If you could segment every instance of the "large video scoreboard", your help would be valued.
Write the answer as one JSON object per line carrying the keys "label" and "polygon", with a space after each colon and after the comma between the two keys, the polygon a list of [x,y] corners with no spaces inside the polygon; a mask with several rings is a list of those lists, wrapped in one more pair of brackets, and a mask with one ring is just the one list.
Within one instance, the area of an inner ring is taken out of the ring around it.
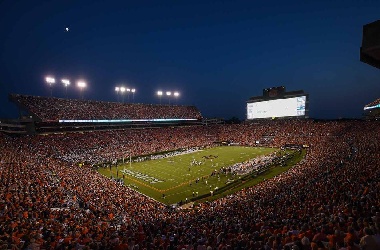
{"label": "large video scoreboard", "polygon": [[305,118],[308,117],[308,94],[306,94],[302,91],[285,92],[285,88],[283,87],[276,87],[268,89],[264,89],[263,96],[259,97],[254,97],[247,101],[247,120],[260,119],[270,118],[291,117]]}

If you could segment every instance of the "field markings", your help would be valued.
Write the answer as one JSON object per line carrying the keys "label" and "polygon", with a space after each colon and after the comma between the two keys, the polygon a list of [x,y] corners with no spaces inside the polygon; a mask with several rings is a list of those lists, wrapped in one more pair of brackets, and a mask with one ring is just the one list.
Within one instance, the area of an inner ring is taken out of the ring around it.
{"label": "field markings", "polygon": [[125,178],[137,183],[139,183],[139,184],[151,189],[156,191],[162,193],[161,190],[160,190],[145,183],[134,179],[129,177],[130,176],[126,176]]}
{"label": "field markings", "polygon": [[[163,191],[167,191],[166,192],[177,188],[181,187],[185,185],[190,185],[190,183],[195,183],[195,181],[200,177],[196,177],[198,178],[188,181],[188,183],[185,182],[180,184],[180,185],[175,186],[171,188],[163,190]],[[207,174],[206,176],[202,176],[201,178],[205,178],[209,176]]]}
{"label": "field markings", "polygon": [[[147,196],[155,197],[155,199],[161,199],[160,195],[164,194],[168,197],[180,196],[184,199],[186,193],[187,197],[191,197],[193,191],[199,191],[200,194],[206,192],[207,194],[209,187],[223,187],[225,183],[224,178],[218,180],[213,177],[210,177],[211,173],[223,167],[227,167],[231,165],[231,161],[237,160],[242,161],[243,156],[250,158],[255,158],[264,150],[257,148],[255,153],[249,152],[240,152],[231,157],[227,153],[221,152],[223,148],[217,148],[207,152],[194,152],[190,157],[178,159],[174,157],[176,159],[170,159],[171,157],[164,159],[152,160],[155,162],[139,162],[136,166],[134,162],[130,169],[129,165],[125,165],[124,168],[154,177],[158,179],[164,180],[164,182],[151,184],[131,176],[126,176],[125,179],[128,183],[134,183],[144,188],[138,192],[152,192]],[[197,165],[190,166],[190,162],[194,159],[199,162],[204,161],[203,165]],[[218,157],[214,159],[203,159],[207,155],[217,155]],[[233,147],[228,148],[230,152],[235,151],[238,151]],[[118,171],[123,170],[123,166],[119,166]],[[197,178],[203,179],[196,183]],[[191,170],[188,171],[189,165]]]}
{"label": "field markings", "polygon": [[[176,189],[183,186],[188,185],[190,185],[190,183],[195,183],[195,182],[198,178],[193,179],[188,181],[189,182],[183,182],[176,186],[174,186],[168,189],[159,189],[152,186],[146,183],[131,177],[128,175],[127,175],[123,177],[132,181],[140,184],[146,187],[161,193]],[[207,175],[203,176],[200,178],[205,178],[209,176]],[[110,171],[115,174],[117,173],[115,171]]]}

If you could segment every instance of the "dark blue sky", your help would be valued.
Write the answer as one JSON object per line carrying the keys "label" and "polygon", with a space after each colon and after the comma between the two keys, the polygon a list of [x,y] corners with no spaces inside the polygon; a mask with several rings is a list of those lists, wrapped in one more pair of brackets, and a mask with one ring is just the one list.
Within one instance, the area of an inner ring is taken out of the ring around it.
{"label": "dark blue sky", "polygon": [[[83,92],[86,99],[116,101],[115,86],[122,84],[136,88],[135,102],[159,103],[156,90],[177,90],[182,92],[177,104],[196,105],[206,117],[245,118],[245,102],[249,97],[261,95],[263,88],[285,85],[288,91],[302,89],[310,94],[310,117],[319,118],[360,117],[364,105],[380,97],[380,71],[359,61],[363,25],[380,19],[380,1],[171,1],[0,1],[0,118],[17,116],[17,111],[7,97],[11,93],[47,96],[51,93],[43,78],[49,73],[57,78],[67,77],[74,81],[81,78],[87,80],[89,87]],[[53,88],[53,95],[63,97],[65,92],[60,83]],[[70,98],[79,98],[79,92],[73,85],[67,90]],[[70,30],[65,32],[67,26]]]}

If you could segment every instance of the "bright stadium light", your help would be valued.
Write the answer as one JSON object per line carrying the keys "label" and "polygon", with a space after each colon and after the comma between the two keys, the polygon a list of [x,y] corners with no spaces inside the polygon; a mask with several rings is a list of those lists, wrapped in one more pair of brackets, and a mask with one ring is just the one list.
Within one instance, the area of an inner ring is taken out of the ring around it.
{"label": "bright stadium light", "polygon": [[80,89],[81,99],[83,99],[83,89],[86,88],[87,85],[86,82],[85,82],[81,80],[77,82],[77,85]]}
{"label": "bright stadium light", "polygon": [[120,87],[116,86],[115,89],[115,90],[117,97],[117,102],[119,102],[119,97]]}
{"label": "bright stadium light", "polygon": [[51,77],[46,77],[45,79],[48,84],[54,84],[55,82],[55,78]]}
{"label": "bright stadium light", "polygon": [[157,91],[157,95],[159,96],[160,103],[161,105],[161,100],[163,93],[163,91]]}
{"label": "bright stadium light", "polygon": [[48,83],[50,88],[50,96],[52,96],[52,86],[55,82],[55,78],[50,76],[49,76],[45,77],[46,84],[47,83]]}
{"label": "bright stadium light", "polygon": [[177,90],[176,92],[173,93],[174,97],[175,97],[176,103],[177,105],[177,101],[180,94]]}
{"label": "bright stadium light", "polygon": [[66,88],[69,84],[70,86],[70,81],[67,79],[61,79],[61,81],[64,85]]}
{"label": "bright stadium light", "polygon": [[67,99],[67,87],[70,85],[70,81],[67,79],[61,79],[61,81],[63,84],[65,88],[65,93]]}
{"label": "bright stadium light", "polygon": [[78,87],[81,88],[85,88],[86,86],[86,82],[82,81],[78,81],[77,84]]}
{"label": "bright stadium light", "polygon": [[134,95],[136,91],[136,89],[134,88],[131,89],[132,95],[132,102],[134,102]]}
{"label": "bright stadium light", "polygon": [[170,100],[172,93],[171,91],[166,91],[166,95],[168,98],[168,102],[170,106]]}
{"label": "bright stadium light", "polygon": [[126,88],[122,86],[121,88],[120,86],[120,90],[122,97],[122,103],[124,103],[124,93],[126,90]]}

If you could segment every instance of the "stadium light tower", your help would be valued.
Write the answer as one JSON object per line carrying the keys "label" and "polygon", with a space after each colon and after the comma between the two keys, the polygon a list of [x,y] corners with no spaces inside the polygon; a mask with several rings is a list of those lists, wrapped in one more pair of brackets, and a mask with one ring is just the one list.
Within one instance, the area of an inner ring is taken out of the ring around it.
{"label": "stadium light tower", "polygon": [[83,89],[86,88],[87,85],[86,82],[85,82],[81,80],[77,82],[77,86],[79,87],[80,91],[81,99],[83,99]]}
{"label": "stadium light tower", "polygon": [[65,88],[65,95],[67,99],[67,87],[70,85],[70,81],[67,79],[61,79],[61,81],[63,84]]}
{"label": "stadium light tower", "polygon": [[117,102],[119,102],[119,97],[120,87],[115,87],[115,91],[117,96]]}
{"label": "stadium light tower", "polygon": [[176,102],[177,105],[177,101],[179,96],[180,95],[178,91],[175,91],[173,94],[175,98]]}
{"label": "stadium light tower", "polygon": [[50,89],[50,95],[52,98],[52,86],[55,82],[55,78],[50,76],[46,76],[48,77],[45,77],[45,80],[48,85],[49,83]]}
{"label": "stadium light tower", "polygon": [[132,95],[132,104],[134,101],[134,95],[136,91],[136,89],[134,88],[131,89]]}
{"label": "stadium light tower", "polygon": [[129,104],[129,94],[131,91],[131,89],[130,88],[126,88],[127,94],[127,101]]}
{"label": "stadium light tower", "polygon": [[172,93],[171,91],[166,91],[166,95],[168,96],[168,101],[170,106],[170,100]]}
{"label": "stadium light tower", "polygon": [[161,105],[161,100],[163,93],[162,91],[157,91],[157,95],[159,96],[160,103]]}
{"label": "stadium light tower", "polygon": [[124,103],[124,93],[126,90],[126,88],[124,87],[120,87],[120,91],[122,96],[122,103]]}

